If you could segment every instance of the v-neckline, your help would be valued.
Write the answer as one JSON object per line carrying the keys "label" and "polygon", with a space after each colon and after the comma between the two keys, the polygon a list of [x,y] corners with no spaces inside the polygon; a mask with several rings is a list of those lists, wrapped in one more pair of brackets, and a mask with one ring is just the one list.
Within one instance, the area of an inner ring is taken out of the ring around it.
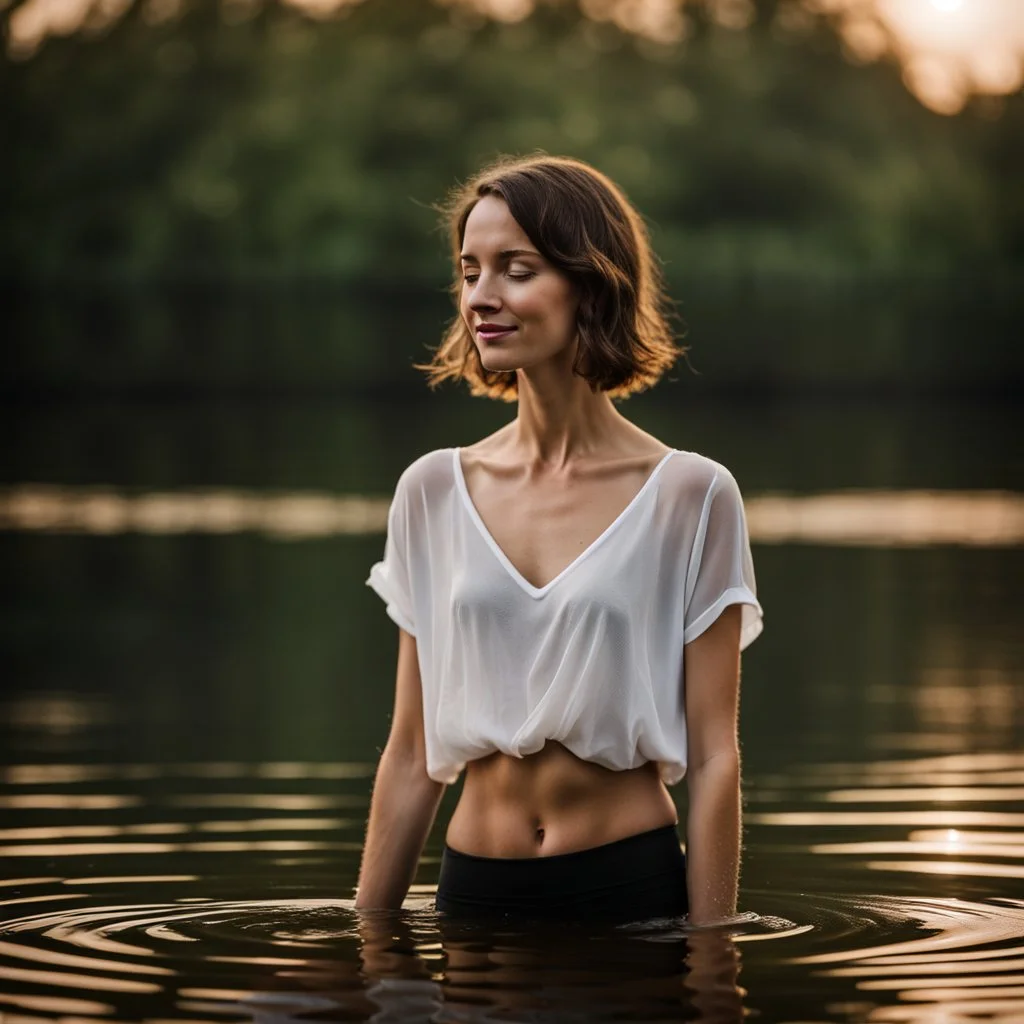
{"label": "v-neckline", "polygon": [[524,577],[497,543],[479,513],[469,493],[462,467],[459,447],[453,447],[452,452],[454,477],[463,504],[483,539],[513,580],[531,597],[541,598],[600,546],[617,528],[650,488],[671,456],[679,452],[675,449],[669,449],[658,462],[636,494],[600,535],[543,587],[536,587]]}

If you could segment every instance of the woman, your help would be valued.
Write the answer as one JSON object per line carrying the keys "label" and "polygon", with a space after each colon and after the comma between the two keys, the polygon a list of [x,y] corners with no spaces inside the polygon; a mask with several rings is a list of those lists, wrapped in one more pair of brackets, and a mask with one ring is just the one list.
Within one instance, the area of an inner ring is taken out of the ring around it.
{"label": "woman", "polygon": [[[446,915],[507,914],[621,922],[687,914],[692,924],[718,923],[735,915],[740,838],[740,765],[737,736],[739,653],[762,629],[741,496],[729,470],[703,456],[670,448],[623,417],[611,402],[653,384],[679,355],[663,315],[664,295],[642,221],[614,183],[575,159],[538,157],[491,166],[458,192],[449,210],[459,314],[427,367],[431,382],[464,378],[474,393],[519,403],[515,420],[472,446],[429,451],[402,472],[389,513],[385,553],[368,578],[400,628],[394,716],[374,784],[355,907],[398,908],[406,895],[445,787],[465,769],[464,790],[447,828],[435,906]],[[668,789],[686,775],[689,796],[684,855],[677,834],[678,815]]]}

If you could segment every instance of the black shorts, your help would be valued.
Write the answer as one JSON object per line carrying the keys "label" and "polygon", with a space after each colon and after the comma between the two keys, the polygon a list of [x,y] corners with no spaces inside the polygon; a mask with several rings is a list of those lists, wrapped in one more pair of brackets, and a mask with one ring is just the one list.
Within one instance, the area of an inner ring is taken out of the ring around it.
{"label": "black shorts", "polygon": [[570,853],[524,858],[492,858],[463,853],[444,844],[435,905],[437,910],[449,917],[487,917],[623,923],[684,915],[688,912],[685,858],[674,823],[596,847]]}

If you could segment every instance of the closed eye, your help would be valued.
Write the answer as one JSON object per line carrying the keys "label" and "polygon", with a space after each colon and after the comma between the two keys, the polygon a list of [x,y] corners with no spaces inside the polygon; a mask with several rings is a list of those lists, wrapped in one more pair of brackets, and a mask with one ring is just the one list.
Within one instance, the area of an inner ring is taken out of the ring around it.
{"label": "closed eye", "polygon": [[[508,273],[507,275],[510,280],[519,281],[526,281],[536,276],[535,272],[529,272]],[[473,283],[478,280],[480,274],[472,273],[466,273],[463,277],[464,282],[469,283]]]}

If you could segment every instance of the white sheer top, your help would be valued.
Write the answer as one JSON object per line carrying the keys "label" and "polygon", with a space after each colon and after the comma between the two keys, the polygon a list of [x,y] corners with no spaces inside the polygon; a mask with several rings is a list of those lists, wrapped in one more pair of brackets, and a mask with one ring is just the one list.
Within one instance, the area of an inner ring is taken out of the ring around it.
{"label": "white sheer top", "polygon": [[676,784],[686,772],[687,739],[683,691],[683,646],[705,631],[728,605],[742,604],[741,651],[761,632],[762,624],[742,499],[735,480],[726,467],[695,453],[671,450],[664,456],[632,501],[591,545],[544,587],[534,587],[518,572],[493,539],[469,497],[457,448],[444,448],[422,455],[400,475],[390,509],[383,559],[372,566],[367,583],[383,598],[390,618],[416,638],[422,687],[427,773],[438,782],[454,783],[467,762],[498,750],[518,758],[539,751],[548,739],[559,741],[576,756],[614,770],[630,769],[654,759],[665,784]]}

